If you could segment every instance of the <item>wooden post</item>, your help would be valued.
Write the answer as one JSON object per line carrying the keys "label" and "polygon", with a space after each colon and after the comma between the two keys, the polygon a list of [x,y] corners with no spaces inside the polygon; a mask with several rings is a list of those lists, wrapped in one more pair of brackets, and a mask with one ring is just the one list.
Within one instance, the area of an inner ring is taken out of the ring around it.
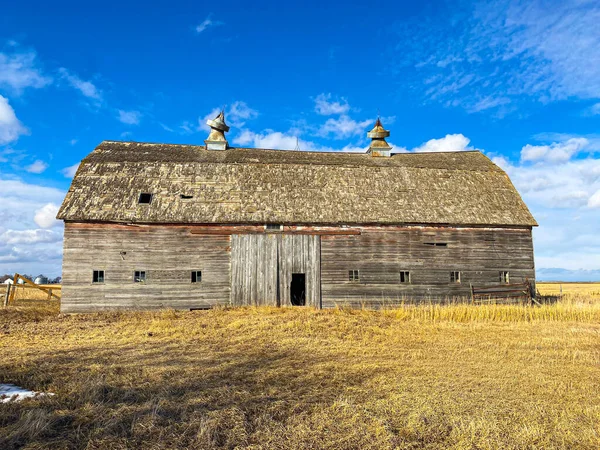
{"label": "wooden post", "polygon": [[471,300],[472,305],[474,302],[474,289],[472,283],[470,283]]}
{"label": "wooden post", "polygon": [[4,301],[4,307],[6,308],[8,305],[10,295],[12,284],[7,284],[6,289],[6,293]]}

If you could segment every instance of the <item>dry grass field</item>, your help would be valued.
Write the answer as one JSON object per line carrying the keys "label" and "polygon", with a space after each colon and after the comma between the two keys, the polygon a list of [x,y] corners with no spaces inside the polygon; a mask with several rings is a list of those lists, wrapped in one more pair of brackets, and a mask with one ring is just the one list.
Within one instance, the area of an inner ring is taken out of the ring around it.
{"label": "dry grass field", "polygon": [[600,283],[570,283],[553,282],[551,283],[537,283],[537,288],[542,295],[559,295],[562,288],[562,294],[567,296],[575,294],[585,295],[600,298]]}
{"label": "dry grass field", "polygon": [[554,304],[533,307],[516,305],[459,305],[407,307],[388,311],[367,311],[254,308],[183,312],[170,311],[58,316],[55,305],[14,306],[0,312],[0,382],[13,383],[32,390],[52,392],[54,396],[0,405],[0,448],[159,448],[422,449],[547,449],[600,448],[600,299],[575,293]]}
{"label": "dry grass field", "polygon": [[[46,292],[31,286],[27,285],[14,285],[13,289],[15,289],[15,300],[42,300],[47,299],[48,296]],[[47,285],[40,285],[46,288],[51,288],[54,294],[60,297],[61,293],[61,284],[49,284]],[[4,300],[4,297],[6,293],[6,285],[0,285],[0,299]]]}

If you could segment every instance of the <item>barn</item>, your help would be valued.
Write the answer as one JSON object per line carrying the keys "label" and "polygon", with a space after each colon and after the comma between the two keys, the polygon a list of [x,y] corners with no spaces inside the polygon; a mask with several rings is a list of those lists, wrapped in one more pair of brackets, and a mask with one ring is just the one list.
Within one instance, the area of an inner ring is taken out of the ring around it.
{"label": "barn", "polygon": [[57,216],[64,221],[62,312],[73,313],[109,309],[149,309],[160,308],[198,309],[221,305],[258,305],[332,307],[337,305],[377,307],[407,301],[437,301],[470,295],[471,286],[484,287],[535,279],[532,230],[537,224],[505,172],[479,151],[428,153],[392,153],[386,139],[390,134],[378,120],[368,134],[372,144],[365,153],[313,152],[229,147],[225,134],[229,129],[222,113],[207,122],[212,129],[204,145],[181,145],[104,141],[82,161]]}

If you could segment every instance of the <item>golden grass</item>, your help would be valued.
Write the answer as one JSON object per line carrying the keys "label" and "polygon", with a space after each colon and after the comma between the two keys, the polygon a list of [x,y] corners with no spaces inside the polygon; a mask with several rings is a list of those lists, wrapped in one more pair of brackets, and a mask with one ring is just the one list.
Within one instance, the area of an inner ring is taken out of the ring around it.
{"label": "golden grass", "polygon": [[[47,293],[43,291],[32,286],[26,285],[18,285],[13,285],[13,289],[15,289],[15,300],[43,300],[47,299],[48,295]],[[54,285],[41,285],[44,287],[51,288],[53,289],[53,293],[59,297],[61,296],[61,284],[56,284]],[[0,285],[0,305],[4,301],[4,297],[6,293],[6,285]]]}
{"label": "golden grass", "polygon": [[563,295],[569,295],[576,294],[596,297],[600,298],[600,283],[566,283],[562,282],[542,283],[541,282],[536,284],[537,288],[542,295],[559,295],[561,292],[561,286]]}
{"label": "golden grass", "polygon": [[536,307],[513,305],[427,305],[383,311],[253,308],[184,312],[168,311],[60,316],[48,306],[44,309],[19,306],[0,311],[0,382],[10,382],[34,390],[55,392],[55,396],[0,406],[0,448],[288,448],[299,449],[418,448],[493,449],[600,448],[600,301],[575,295],[558,303]]}

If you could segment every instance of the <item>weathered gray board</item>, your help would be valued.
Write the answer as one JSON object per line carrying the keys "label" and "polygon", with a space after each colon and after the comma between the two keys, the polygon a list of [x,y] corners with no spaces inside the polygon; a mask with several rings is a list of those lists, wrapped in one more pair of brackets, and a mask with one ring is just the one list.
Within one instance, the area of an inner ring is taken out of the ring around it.
{"label": "weathered gray board", "polygon": [[[83,226],[66,223],[64,234],[63,283],[61,311],[67,313],[89,312],[105,309],[151,309],[164,308],[187,309],[230,304],[230,237],[225,235],[192,235],[187,228],[162,226],[156,227],[124,227],[109,225]],[[92,283],[92,270],[105,270],[105,283]],[[135,283],[132,278],[136,270],[146,271],[146,283]],[[191,283],[190,279],[192,270],[202,270],[202,283]]]}
{"label": "weathered gray board", "polygon": [[233,305],[258,305],[291,306],[290,290],[293,273],[303,273],[306,277],[306,305],[320,307],[320,236],[314,235],[256,234],[232,235],[231,242],[231,252],[232,280],[231,301]]}
{"label": "weathered gray board", "polygon": [[[361,235],[322,236],[321,246],[322,296],[322,307],[341,305],[351,307],[380,307],[404,302],[470,299],[470,283],[477,287],[493,286],[499,284],[499,271],[509,271],[511,283],[522,283],[527,278],[533,285],[535,281],[534,256],[531,229],[429,227],[410,226],[406,227],[361,227]],[[410,271],[410,283],[399,283],[400,271]],[[451,283],[450,271],[460,271],[461,283]],[[349,270],[359,270],[360,281],[349,281]],[[431,243],[446,244],[446,246],[432,246]]]}

